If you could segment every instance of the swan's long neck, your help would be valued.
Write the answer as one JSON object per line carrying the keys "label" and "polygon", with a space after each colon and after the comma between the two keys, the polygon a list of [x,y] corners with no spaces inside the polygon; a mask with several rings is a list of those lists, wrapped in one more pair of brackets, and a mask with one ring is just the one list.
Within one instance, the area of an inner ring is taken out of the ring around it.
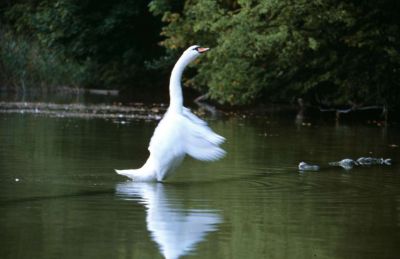
{"label": "swan's long neck", "polygon": [[170,101],[170,109],[175,111],[178,112],[182,112],[183,102],[183,97],[182,93],[181,80],[183,72],[185,68],[190,62],[192,60],[188,60],[184,54],[178,61],[175,65],[173,69],[171,74],[169,87]]}

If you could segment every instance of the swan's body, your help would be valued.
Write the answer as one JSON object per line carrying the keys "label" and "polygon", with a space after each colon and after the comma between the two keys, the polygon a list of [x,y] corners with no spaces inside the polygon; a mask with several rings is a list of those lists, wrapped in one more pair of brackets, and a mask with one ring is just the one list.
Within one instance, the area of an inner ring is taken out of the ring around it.
{"label": "swan's body", "polygon": [[211,130],[206,123],[195,115],[188,109],[183,106],[183,100],[181,84],[181,79],[184,68],[192,61],[202,53],[208,50],[197,46],[192,46],[185,51],[174,67],[171,75],[169,88],[170,94],[170,105],[165,115],[156,128],[150,142],[149,147],[150,155],[145,164],[140,169],[116,170],[118,174],[124,175],[136,181],[161,181],[168,177],[181,162],[187,154],[198,160],[209,161],[217,160],[224,156],[225,151],[218,146],[226,139]]}

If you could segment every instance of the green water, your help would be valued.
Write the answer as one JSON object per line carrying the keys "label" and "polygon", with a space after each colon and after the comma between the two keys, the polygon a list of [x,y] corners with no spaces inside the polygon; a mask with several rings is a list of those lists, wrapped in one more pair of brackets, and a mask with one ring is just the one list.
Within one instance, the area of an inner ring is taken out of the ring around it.
{"label": "green water", "polygon": [[[208,121],[214,130],[228,139],[223,148],[229,153],[222,161],[207,163],[186,159],[173,178],[164,183],[133,183],[114,173],[113,169],[140,167],[147,157],[147,145],[156,125],[155,121],[133,121],[123,124],[110,120],[96,119],[52,118],[25,114],[0,114],[0,258],[165,258],[298,258],[398,258],[400,238],[400,172],[398,164],[400,157],[400,129],[363,125],[339,125],[332,122],[314,122],[309,126],[296,125],[293,119],[276,117],[245,119],[222,119]],[[361,156],[390,157],[395,162],[390,166],[358,167],[348,171],[338,167],[330,167],[326,163],[346,158],[357,158]],[[321,165],[320,172],[298,172],[297,167],[300,160]]]}

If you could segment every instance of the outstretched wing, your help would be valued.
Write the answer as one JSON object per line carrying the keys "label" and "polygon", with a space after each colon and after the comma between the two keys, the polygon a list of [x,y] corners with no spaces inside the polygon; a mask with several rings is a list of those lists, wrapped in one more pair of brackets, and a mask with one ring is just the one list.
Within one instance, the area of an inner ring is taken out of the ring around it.
{"label": "outstretched wing", "polygon": [[185,107],[182,114],[179,114],[167,112],[155,130],[148,149],[157,162],[160,168],[175,166],[179,164],[185,154],[187,154],[196,159],[206,161],[213,161],[222,158],[226,152],[218,146],[226,139],[215,133],[208,127],[207,123],[192,113]]}
{"label": "outstretched wing", "polygon": [[194,158],[199,160],[208,161],[214,161],[220,159],[227,153],[218,146],[224,142],[225,138],[217,134],[210,129],[205,121],[202,120],[192,113],[188,110],[190,109],[184,108],[183,113],[184,129],[182,132],[182,136],[184,140],[184,146],[185,152]]}

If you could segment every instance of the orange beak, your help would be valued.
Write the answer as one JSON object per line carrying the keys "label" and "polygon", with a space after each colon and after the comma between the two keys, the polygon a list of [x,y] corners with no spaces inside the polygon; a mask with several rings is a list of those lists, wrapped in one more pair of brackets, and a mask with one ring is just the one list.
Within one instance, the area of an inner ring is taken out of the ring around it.
{"label": "orange beak", "polygon": [[203,53],[209,50],[209,48],[198,48],[198,52],[201,53]]}

